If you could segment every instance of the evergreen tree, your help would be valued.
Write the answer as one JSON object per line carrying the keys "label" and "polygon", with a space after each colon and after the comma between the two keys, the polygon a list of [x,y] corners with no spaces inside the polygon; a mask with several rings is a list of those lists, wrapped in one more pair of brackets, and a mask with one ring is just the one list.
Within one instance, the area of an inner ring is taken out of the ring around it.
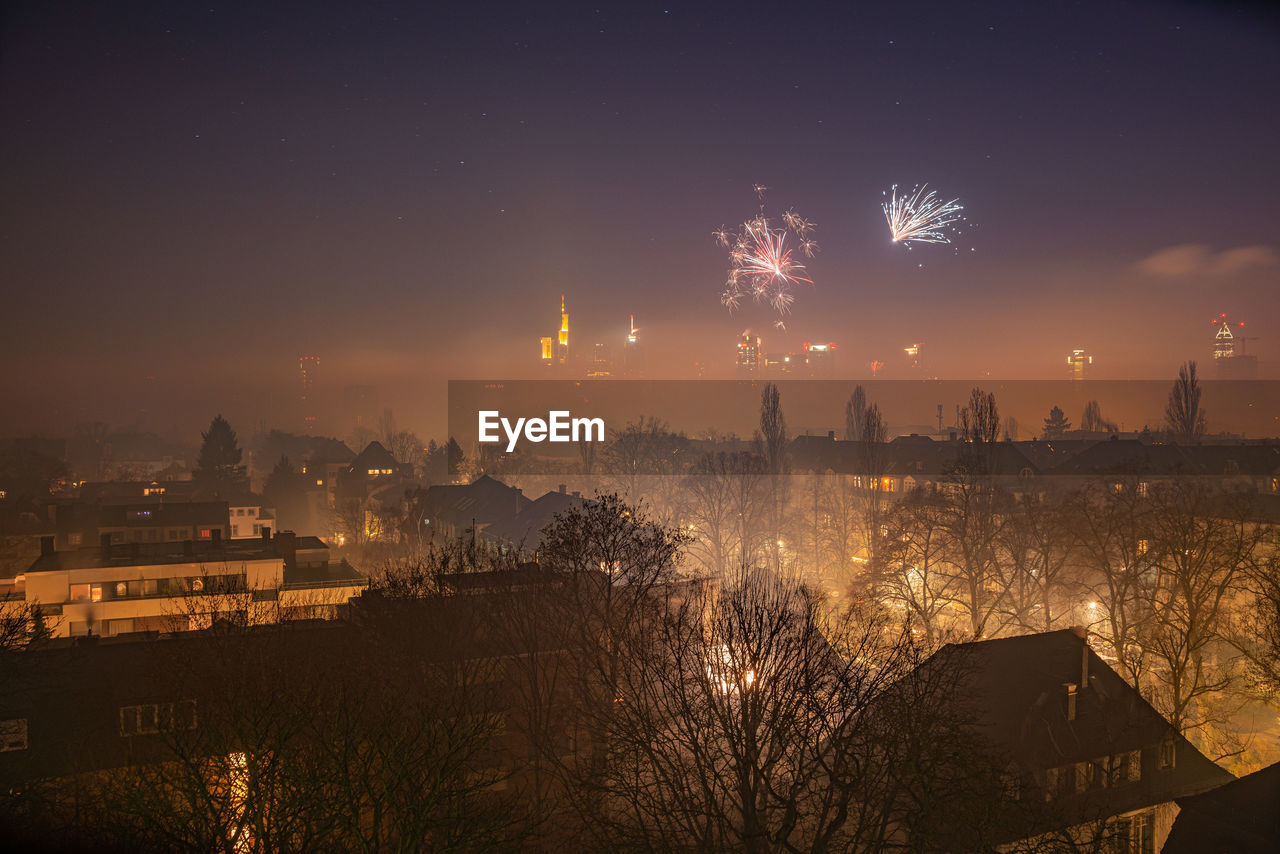
{"label": "evergreen tree", "polygon": [[1044,419],[1044,435],[1045,439],[1061,438],[1066,431],[1071,429],[1071,424],[1060,407],[1054,405],[1051,409],[1048,417]]}
{"label": "evergreen tree", "polygon": [[203,441],[193,478],[218,490],[247,489],[248,483],[245,466],[241,465],[242,452],[238,445],[236,433],[220,414],[213,419],[208,431],[201,434]]}

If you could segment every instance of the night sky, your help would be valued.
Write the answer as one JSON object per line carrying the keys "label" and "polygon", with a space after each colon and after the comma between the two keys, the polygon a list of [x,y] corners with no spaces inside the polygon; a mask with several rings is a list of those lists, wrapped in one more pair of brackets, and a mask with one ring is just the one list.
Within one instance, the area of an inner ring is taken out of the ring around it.
{"label": "night sky", "polygon": [[[567,294],[577,344],[619,340],[634,312],[654,374],[688,376],[696,360],[727,376],[736,332],[759,329],[768,350],[797,349],[803,340],[837,341],[847,375],[865,378],[872,357],[899,366],[903,345],[924,340],[933,372],[944,377],[1063,377],[1067,350],[1088,347],[1102,377],[1171,377],[1183,358],[1207,359],[1211,315],[1247,320],[1266,376],[1280,375],[1280,268],[1274,212],[1280,189],[1280,25],[1263,10],[1179,3],[722,5],[406,4],[40,4],[8,11],[0,41],[5,309],[0,315],[1,431],[68,430],[77,419],[127,423],[145,408],[153,428],[204,424],[219,409],[242,421],[285,421],[300,352],[321,355],[321,382],[335,398],[347,383],[374,384],[403,420],[428,435],[441,425],[445,378],[530,376],[540,338],[557,328],[559,294]],[[767,309],[751,306],[732,316],[718,302],[727,264],[710,231],[754,214],[758,182],[774,214],[792,206],[817,224],[821,249],[783,335]],[[906,249],[890,242],[879,205],[884,189],[926,181],[964,203],[973,226],[956,245]]]}

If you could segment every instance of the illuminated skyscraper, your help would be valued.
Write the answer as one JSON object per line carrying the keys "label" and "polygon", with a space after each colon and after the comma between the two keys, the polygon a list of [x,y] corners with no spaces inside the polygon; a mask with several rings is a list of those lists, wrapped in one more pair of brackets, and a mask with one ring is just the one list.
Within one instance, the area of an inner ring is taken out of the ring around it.
{"label": "illuminated skyscraper", "polygon": [[1257,379],[1257,357],[1245,354],[1245,345],[1248,339],[1243,335],[1243,322],[1237,324],[1238,336],[1232,329],[1224,313],[1212,321],[1217,328],[1213,342],[1212,355],[1218,379]]}
{"label": "illuminated skyscraper", "polygon": [[314,386],[320,361],[318,356],[310,355],[301,355],[299,359],[300,403],[304,425],[308,432],[313,432],[319,419],[316,411]]}
{"label": "illuminated skyscraper", "polygon": [[1212,321],[1217,328],[1213,344],[1212,356],[1214,360],[1234,358],[1235,354],[1235,337],[1232,331],[1224,313]]}
{"label": "illuminated skyscraper", "polygon": [[1092,364],[1092,356],[1088,355],[1084,349],[1074,349],[1066,360],[1069,372],[1069,378],[1076,381],[1085,379],[1087,370]]}
{"label": "illuminated skyscraper", "polygon": [[914,372],[918,371],[922,368],[923,356],[922,357],[923,342],[917,342],[903,349],[906,355],[909,369]]}
{"label": "illuminated skyscraper", "polygon": [[642,352],[637,329],[634,322],[634,316],[632,313],[629,320],[629,330],[624,342],[623,353],[623,375],[636,375],[642,373]]}
{"label": "illuminated skyscraper", "polygon": [[569,315],[565,306],[565,295],[561,296],[561,324],[558,335],[557,348],[557,352],[556,357],[559,364],[563,365],[567,364],[569,357]]}
{"label": "illuminated skyscraper", "polygon": [[544,367],[553,368],[559,370],[564,368],[569,362],[569,316],[565,306],[565,296],[561,295],[561,321],[560,328],[556,337],[541,337],[540,342],[541,361]]}
{"label": "illuminated skyscraper", "polygon": [[756,376],[762,368],[762,350],[760,337],[747,330],[742,333],[738,342],[736,352],[736,371],[739,376]]}

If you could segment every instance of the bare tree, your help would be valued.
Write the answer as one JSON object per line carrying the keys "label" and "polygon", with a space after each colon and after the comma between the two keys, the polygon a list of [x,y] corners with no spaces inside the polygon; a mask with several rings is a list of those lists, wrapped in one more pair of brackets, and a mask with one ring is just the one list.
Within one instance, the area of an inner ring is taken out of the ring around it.
{"label": "bare tree", "polygon": [[722,576],[731,566],[754,562],[758,556],[766,470],[764,460],[752,451],[703,455],[682,482],[685,496],[682,518],[687,521],[690,538],[689,552],[717,576]]}
{"label": "bare tree", "polygon": [[867,408],[865,391],[861,385],[857,385],[845,405],[845,439],[851,441],[859,441],[863,434],[863,421]]}
{"label": "bare tree", "polygon": [[1064,505],[1058,500],[1041,494],[1028,492],[1011,498],[1007,505],[1006,522],[1001,528],[999,543],[1004,571],[1002,586],[1007,592],[1004,608],[1006,619],[1026,631],[1051,631],[1061,616],[1054,608],[1071,588],[1068,569],[1073,543]]}
{"label": "bare tree", "polygon": [[1230,694],[1239,670],[1234,648],[1228,644],[1228,618],[1256,563],[1265,532],[1254,522],[1249,494],[1221,489],[1184,476],[1150,488],[1152,532],[1157,546],[1154,554],[1155,582],[1146,588],[1152,618],[1139,634],[1152,663],[1149,673],[1154,704],[1176,728],[1197,740],[1210,754],[1237,751],[1220,725],[1237,709]]}
{"label": "bare tree", "polygon": [[1099,403],[1095,400],[1089,400],[1086,405],[1081,420],[1081,429],[1087,432],[1116,432],[1118,428],[1115,423],[1107,420],[1102,416]]}
{"label": "bare tree", "polygon": [[785,526],[786,509],[789,502],[789,480],[786,476],[789,472],[787,427],[780,401],[780,393],[776,384],[768,383],[762,391],[760,411],[760,427],[756,438],[769,475],[768,483],[769,497],[767,521],[769,525],[766,546],[770,550],[775,571],[781,571],[783,561],[782,554],[784,546],[782,536]]}
{"label": "bare tree", "polygon": [[1000,420],[994,395],[974,387],[969,405],[960,413],[963,438],[955,463],[945,485],[947,517],[946,521],[957,599],[967,613],[973,638],[981,638],[999,628],[990,622],[999,618],[1007,591],[997,553],[997,546],[1006,520],[1005,505],[1007,497],[995,482],[994,475]]}
{"label": "bare tree", "polygon": [[927,648],[932,648],[945,633],[942,618],[955,600],[952,594],[953,574],[949,571],[948,556],[949,541],[947,527],[948,515],[944,498],[934,491],[919,486],[890,508],[885,518],[886,532],[873,566],[874,592],[889,604],[904,609],[912,626],[923,632]]}
{"label": "bare tree", "polygon": [[1144,499],[1139,488],[1141,481],[1132,477],[1114,477],[1091,481],[1070,497],[1071,515],[1079,564],[1084,573],[1083,583],[1091,599],[1084,606],[1084,617],[1090,631],[1096,633],[1110,647],[1109,662],[1137,689],[1141,689],[1148,662],[1139,634],[1142,626],[1150,617],[1149,602],[1145,591],[1154,569],[1159,544],[1155,539],[1151,504]]}
{"label": "bare tree", "polygon": [[1171,388],[1165,412],[1165,425],[1170,434],[1175,440],[1189,444],[1197,442],[1203,437],[1206,431],[1206,421],[1205,414],[1200,405],[1202,391],[1197,374],[1197,366],[1195,361],[1190,361],[1180,366],[1178,378]]}

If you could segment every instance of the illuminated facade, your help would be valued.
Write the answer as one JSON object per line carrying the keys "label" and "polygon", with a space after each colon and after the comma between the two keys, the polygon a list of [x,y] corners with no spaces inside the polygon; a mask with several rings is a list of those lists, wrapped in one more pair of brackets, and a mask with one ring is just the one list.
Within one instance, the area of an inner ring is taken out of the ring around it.
{"label": "illuminated facade", "polygon": [[624,343],[622,368],[624,375],[636,375],[642,372],[642,353],[637,329],[634,322],[634,314],[629,316],[629,330]]}
{"label": "illuminated facade", "polygon": [[904,349],[909,369],[913,371],[919,371],[922,367],[922,356],[923,342],[918,342],[910,345]]}
{"label": "illuminated facade", "polygon": [[1233,330],[1224,313],[1211,321],[1217,328],[1213,341],[1212,352],[1217,379],[1257,379],[1257,357],[1246,354],[1245,347],[1247,340],[1243,333],[1244,322],[1236,324],[1239,335]]}
{"label": "illuminated facade", "polygon": [[737,344],[736,355],[736,371],[739,376],[754,376],[759,374],[763,366],[763,356],[760,337],[747,330],[742,333]]}
{"label": "illuminated facade", "polygon": [[1085,350],[1081,349],[1073,349],[1071,353],[1066,360],[1069,376],[1071,380],[1079,381],[1085,379],[1088,370],[1092,364],[1092,356],[1087,354]]}
{"label": "illuminated facade", "polygon": [[555,337],[544,337],[540,339],[541,362],[545,367],[561,369],[569,363],[569,315],[566,309],[564,295],[561,295],[561,322],[559,330]]}

